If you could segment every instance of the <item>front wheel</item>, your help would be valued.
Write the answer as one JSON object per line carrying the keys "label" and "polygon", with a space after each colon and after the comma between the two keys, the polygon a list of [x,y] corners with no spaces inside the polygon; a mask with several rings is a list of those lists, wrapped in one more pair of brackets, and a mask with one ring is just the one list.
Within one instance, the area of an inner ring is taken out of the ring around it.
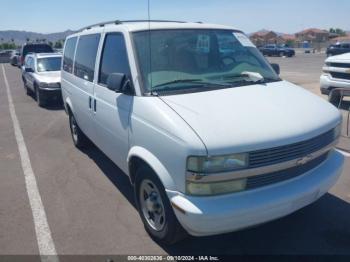
{"label": "front wheel", "polygon": [[142,166],[136,171],[135,190],[135,197],[139,213],[146,230],[152,238],[165,244],[171,245],[181,240],[187,236],[187,234],[178,221],[171,206],[168,196],[166,195],[164,187],[155,173],[148,166]]}
{"label": "front wheel", "polygon": [[38,87],[36,85],[35,88],[35,98],[39,107],[44,107],[46,104],[46,102],[42,93],[40,93],[40,91]]}

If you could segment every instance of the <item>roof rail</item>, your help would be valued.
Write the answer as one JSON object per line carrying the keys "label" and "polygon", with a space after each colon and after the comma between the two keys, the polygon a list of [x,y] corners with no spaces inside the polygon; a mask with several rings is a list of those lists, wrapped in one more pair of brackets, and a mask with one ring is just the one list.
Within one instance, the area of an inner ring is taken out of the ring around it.
{"label": "roof rail", "polygon": [[95,27],[103,27],[106,25],[116,24],[115,25],[126,23],[130,23],[145,22],[167,22],[172,23],[170,22],[177,23],[186,23],[185,21],[181,21],[163,20],[114,20],[110,21],[104,22],[99,23],[84,27],[77,31],[79,31],[88,30]]}

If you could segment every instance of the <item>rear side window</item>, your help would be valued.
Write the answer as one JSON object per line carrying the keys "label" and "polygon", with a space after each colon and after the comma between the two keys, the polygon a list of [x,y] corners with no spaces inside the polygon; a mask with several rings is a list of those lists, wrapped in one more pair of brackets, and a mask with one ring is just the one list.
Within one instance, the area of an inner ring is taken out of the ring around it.
{"label": "rear side window", "polygon": [[78,77],[86,80],[92,82],[94,77],[94,71],[95,65],[98,46],[100,38],[100,34],[95,34],[91,35],[85,35],[80,37],[79,40],[76,53],[74,69],[74,74]]}
{"label": "rear side window", "polygon": [[77,37],[75,37],[67,40],[64,51],[63,64],[63,70],[70,73],[73,73],[73,65],[74,55],[77,39]]}
{"label": "rear side window", "polygon": [[128,60],[126,47],[123,34],[108,34],[105,39],[102,56],[101,55],[101,60],[99,76],[99,83],[105,85],[107,84],[107,80],[108,76],[112,73],[124,73],[127,77],[131,77],[130,69]]}

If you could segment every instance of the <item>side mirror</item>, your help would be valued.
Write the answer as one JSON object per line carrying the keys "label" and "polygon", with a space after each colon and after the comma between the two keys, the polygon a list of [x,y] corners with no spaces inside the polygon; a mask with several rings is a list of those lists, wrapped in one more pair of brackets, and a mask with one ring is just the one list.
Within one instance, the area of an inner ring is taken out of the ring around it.
{"label": "side mirror", "polygon": [[126,75],[121,73],[113,73],[109,75],[107,79],[107,88],[116,92],[122,92],[126,90],[130,83],[130,81]]}
{"label": "side mirror", "polygon": [[33,73],[34,71],[32,68],[28,67],[26,67],[25,70],[25,72],[28,72]]}
{"label": "side mirror", "polygon": [[271,66],[276,73],[276,74],[280,75],[280,68],[279,64],[272,63]]}

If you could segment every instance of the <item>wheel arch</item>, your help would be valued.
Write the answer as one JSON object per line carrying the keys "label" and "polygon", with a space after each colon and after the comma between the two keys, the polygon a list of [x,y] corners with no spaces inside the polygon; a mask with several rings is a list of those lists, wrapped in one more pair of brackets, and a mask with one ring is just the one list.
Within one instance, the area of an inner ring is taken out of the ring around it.
{"label": "wheel arch", "polygon": [[70,98],[69,97],[65,97],[67,98],[65,99],[63,105],[64,103],[64,108],[66,113],[68,114],[70,113],[74,114],[74,109],[73,104]]}
{"label": "wheel arch", "polygon": [[167,170],[158,158],[146,149],[138,146],[135,146],[130,149],[127,159],[130,181],[133,185],[135,181],[135,175],[137,168],[141,165],[147,165],[153,170],[160,180],[165,188],[171,190],[176,190],[175,182]]}

